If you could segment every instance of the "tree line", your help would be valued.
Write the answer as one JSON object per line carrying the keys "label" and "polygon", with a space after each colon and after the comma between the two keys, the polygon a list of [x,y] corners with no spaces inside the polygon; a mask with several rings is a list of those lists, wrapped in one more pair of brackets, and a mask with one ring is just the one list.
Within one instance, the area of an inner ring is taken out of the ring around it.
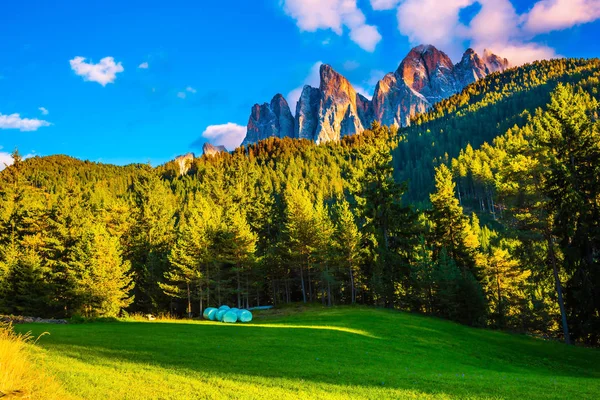
{"label": "tree line", "polygon": [[398,180],[397,151],[407,140],[407,131],[374,124],[369,130],[338,142],[317,146],[307,141],[274,138],[225,154],[194,159],[185,175],[174,162],[155,168],[145,165],[118,167],[80,161],[65,156],[37,157],[23,161],[15,151],[13,164],[0,173],[0,312],[59,317],[122,315],[133,311],[198,316],[205,307],[229,303],[242,307],[295,302],[319,302],[325,305],[358,303],[431,314],[468,324],[551,335],[598,345],[597,202],[598,102],[579,86],[558,85],[547,106],[526,117],[525,122],[476,150],[468,146],[454,158],[436,159],[429,198],[414,203],[407,194],[413,181]]}

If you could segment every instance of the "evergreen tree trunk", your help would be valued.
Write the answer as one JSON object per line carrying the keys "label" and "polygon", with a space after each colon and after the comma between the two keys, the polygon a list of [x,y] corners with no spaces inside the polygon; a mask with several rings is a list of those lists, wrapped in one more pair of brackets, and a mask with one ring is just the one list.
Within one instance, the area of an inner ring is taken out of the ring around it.
{"label": "evergreen tree trunk", "polygon": [[188,313],[188,318],[191,318],[191,299],[190,286],[188,281],[187,284],[187,291],[188,305],[187,309]]}
{"label": "evergreen tree trunk", "polygon": [[[301,265],[300,269],[301,287],[303,299],[304,304],[305,303],[307,302],[306,295],[305,285],[302,266]],[[288,301],[289,303],[289,298]]]}
{"label": "evergreen tree trunk", "polygon": [[207,307],[210,307],[210,289],[209,270],[209,266],[207,265],[206,273],[206,277],[207,295]]}
{"label": "evergreen tree trunk", "polygon": [[240,308],[241,308],[241,291],[240,274],[239,267],[238,267],[236,272],[237,284],[237,307]]}
{"label": "evergreen tree trunk", "polygon": [[203,310],[203,300],[202,285],[200,280],[198,290],[199,288],[199,308],[200,306],[199,312],[199,316],[202,316]]}
{"label": "evergreen tree trunk", "polygon": [[354,304],[355,304],[356,300],[356,296],[354,282],[354,278],[352,268],[350,265],[349,270],[349,274],[351,286],[351,303]]}
{"label": "evergreen tree trunk", "polygon": [[311,277],[310,268],[310,264],[307,265],[307,270],[308,288],[308,301],[311,302],[313,301],[313,295]]}
{"label": "evergreen tree trunk", "polygon": [[557,263],[552,241],[551,237],[549,233],[547,233],[548,254],[553,268],[553,272],[557,294],[563,329],[563,333],[565,338],[565,344],[571,344],[568,325],[567,320],[566,312],[563,299],[562,287],[559,275]]}

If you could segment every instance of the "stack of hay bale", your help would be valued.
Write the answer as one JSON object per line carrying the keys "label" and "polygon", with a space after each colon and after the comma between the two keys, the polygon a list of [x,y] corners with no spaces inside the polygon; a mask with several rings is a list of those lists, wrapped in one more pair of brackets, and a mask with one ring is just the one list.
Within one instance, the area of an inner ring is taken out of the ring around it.
{"label": "stack of hay bale", "polygon": [[204,309],[203,317],[208,320],[225,322],[227,323],[246,322],[250,322],[252,319],[252,313],[245,309],[231,308],[227,305],[223,305],[218,308],[211,307]]}

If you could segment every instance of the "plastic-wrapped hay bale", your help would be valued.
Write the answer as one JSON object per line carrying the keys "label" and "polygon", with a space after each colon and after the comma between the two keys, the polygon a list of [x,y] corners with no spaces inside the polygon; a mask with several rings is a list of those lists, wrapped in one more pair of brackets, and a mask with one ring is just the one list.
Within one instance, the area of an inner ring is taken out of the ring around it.
{"label": "plastic-wrapped hay bale", "polygon": [[240,310],[239,314],[238,315],[238,320],[241,322],[251,322],[253,317],[251,312],[247,310]]}
{"label": "plastic-wrapped hay bale", "polygon": [[235,308],[230,308],[229,311],[235,312],[237,315],[237,313],[239,310],[240,309],[233,307]]}
{"label": "plastic-wrapped hay bale", "polygon": [[216,320],[218,321],[222,321],[223,316],[229,311],[224,309],[222,310],[218,310],[216,314]]}
{"label": "plastic-wrapped hay bale", "polygon": [[212,320],[214,321],[216,317],[216,313],[219,311],[215,308],[213,307],[209,307],[205,309],[203,313],[203,317],[208,320]]}
{"label": "plastic-wrapped hay bale", "polygon": [[229,310],[230,308],[230,307],[226,305],[223,305],[219,307],[218,310]]}
{"label": "plastic-wrapped hay bale", "polygon": [[233,323],[237,322],[238,318],[238,317],[237,313],[230,310],[224,314],[222,318],[222,322],[229,323]]}

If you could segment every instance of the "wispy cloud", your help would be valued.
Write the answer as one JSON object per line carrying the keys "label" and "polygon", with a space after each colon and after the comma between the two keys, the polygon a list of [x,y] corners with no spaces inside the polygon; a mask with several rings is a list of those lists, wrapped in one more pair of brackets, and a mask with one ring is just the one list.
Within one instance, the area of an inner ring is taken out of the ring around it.
{"label": "wispy cloud", "polygon": [[49,113],[49,111],[44,107],[40,107],[38,108],[42,115],[48,115]]}
{"label": "wispy cloud", "polygon": [[192,143],[192,147],[199,147],[206,141],[207,141],[214,145],[224,145],[229,151],[233,150],[239,146],[243,140],[246,134],[246,127],[230,122],[229,123],[218,125],[212,125],[207,127],[202,134],[200,139]]}
{"label": "wispy cloud", "polygon": [[77,75],[82,76],[85,81],[89,81],[96,82],[104,86],[109,83],[113,83],[116,78],[116,74],[125,71],[120,61],[116,64],[113,57],[103,57],[98,64],[85,62],[86,58],[78,56],[69,61],[72,69]]}
{"label": "wispy cloud", "polygon": [[143,62],[137,66],[139,67],[137,68],[142,69],[148,69],[149,67],[149,66],[148,62]]}
{"label": "wispy cloud", "polygon": [[187,97],[185,92],[181,91],[177,93],[177,97],[181,99],[185,99]]}
{"label": "wispy cloud", "polygon": [[188,93],[189,92],[193,94],[197,93],[197,90],[190,86],[189,86],[185,89]]}
{"label": "wispy cloud", "polygon": [[551,31],[565,29],[577,25],[594,21],[600,18],[600,1],[596,0],[542,0],[537,2],[531,10],[524,16],[524,27],[526,31],[534,33],[546,33]]}
{"label": "wispy cloud", "polygon": [[390,10],[395,8],[401,1],[402,0],[371,0],[370,3],[372,7],[373,10]]}
{"label": "wispy cloud", "polygon": [[376,26],[367,24],[365,15],[360,9],[357,4],[357,0],[282,0],[284,12],[295,20],[297,25],[301,31],[307,31],[312,32],[322,29],[330,29],[338,35],[342,35],[345,27],[349,30],[350,39],[366,51],[373,52],[381,39],[381,36]]}
{"label": "wispy cloud", "polygon": [[0,129],[18,129],[21,131],[35,131],[41,127],[50,126],[51,124],[44,120],[37,119],[21,118],[19,114],[15,113],[6,115],[0,113]]}

